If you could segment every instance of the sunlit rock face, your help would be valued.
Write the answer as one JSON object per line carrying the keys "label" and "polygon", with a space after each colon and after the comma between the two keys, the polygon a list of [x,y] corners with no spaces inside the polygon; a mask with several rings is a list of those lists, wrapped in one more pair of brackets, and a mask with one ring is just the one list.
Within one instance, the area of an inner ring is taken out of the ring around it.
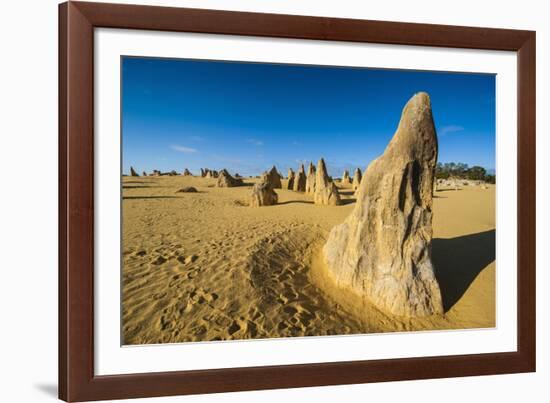
{"label": "sunlit rock face", "polygon": [[306,177],[306,187],[305,192],[308,194],[313,194],[315,190],[315,186],[316,176],[315,168],[312,162],[311,161],[308,167],[308,171]]}
{"label": "sunlit rock face", "polygon": [[241,186],[244,184],[243,183],[242,179],[236,178],[235,178],[229,174],[229,172],[225,169],[223,169],[219,174],[217,178],[216,186],[219,187],[232,187]]}
{"label": "sunlit rock face", "polygon": [[306,176],[305,171],[303,163],[295,176],[293,185],[293,189],[294,191],[305,192],[306,188]]}
{"label": "sunlit rock face", "polygon": [[315,180],[314,203],[320,205],[331,205],[333,206],[341,204],[341,201],[338,190],[335,184],[329,178],[324,160],[321,158],[318,163],[317,168]]}
{"label": "sunlit rock face", "polygon": [[270,171],[266,172],[262,175],[262,182],[268,182],[274,190],[275,189],[281,189],[282,187],[281,177],[277,170],[275,166],[273,166]]}
{"label": "sunlit rock face", "polygon": [[442,298],[431,261],[432,219],[432,192],[438,149],[429,96],[425,93],[418,93],[410,99],[403,110],[398,128],[383,154],[369,165],[360,184],[354,209],[346,221],[332,229],[323,250],[325,261],[331,276],[339,286],[349,289],[367,299],[382,310],[395,315],[416,317],[443,313]]}
{"label": "sunlit rock face", "polygon": [[249,204],[251,207],[255,207],[268,206],[277,204],[278,200],[278,196],[274,190],[269,182],[262,182],[254,185],[250,197]]}

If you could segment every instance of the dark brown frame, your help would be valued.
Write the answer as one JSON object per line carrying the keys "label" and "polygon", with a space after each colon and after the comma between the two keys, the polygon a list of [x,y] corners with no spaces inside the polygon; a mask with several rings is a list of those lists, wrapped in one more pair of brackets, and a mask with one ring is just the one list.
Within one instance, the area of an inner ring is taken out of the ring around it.
{"label": "dark brown frame", "polygon": [[[535,32],[527,31],[313,17],[144,6],[68,2],[59,5],[59,398],[68,401],[79,401],[313,386],[527,372],[535,371],[535,51]],[[310,364],[103,376],[94,376],[93,294],[94,208],[93,85],[93,32],[95,27],[101,27],[224,34],[442,47],[516,51],[518,56],[518,197],[518,348],[517,352]]]}

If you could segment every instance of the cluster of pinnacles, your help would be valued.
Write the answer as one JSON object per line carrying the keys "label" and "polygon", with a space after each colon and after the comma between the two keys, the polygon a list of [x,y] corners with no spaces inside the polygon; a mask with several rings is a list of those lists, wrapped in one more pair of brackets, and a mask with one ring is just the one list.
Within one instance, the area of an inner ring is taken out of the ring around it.
{"label": "cluster of pinnacles", "polygon": [[[304,193],[312,195],[315,204],[336,206],[342,204],[338,188],[328,174],[325,162],[323,158],[318,161],[317,168],[310,162],[307,175],[303,163],[296,172],[290,167],[287,177],[286,189]],[[279,199],[273,189],[282,189],[282,177],[274,165],[269,171],[263,173],[260,181],[253,189],[250,198],[250,206],[264,206],[276,204]],[[349,176],[349,172],[345,171],[342,180],[343,184],[351,185],[352,181]],[[357,188],[361,180],[361,172],[358,167],[354,181],[358,185],[353,189]]]}

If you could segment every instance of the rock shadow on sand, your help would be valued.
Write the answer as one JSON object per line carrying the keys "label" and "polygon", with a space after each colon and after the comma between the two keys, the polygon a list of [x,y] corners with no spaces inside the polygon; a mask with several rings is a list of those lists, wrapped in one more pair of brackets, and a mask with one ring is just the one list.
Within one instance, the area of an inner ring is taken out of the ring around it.
{"label": "rock shadow on sand", "polygon": [[175,199],[179,198],[181,197],[173,196],[123,196],[123,200],[132,199]]}
{"label": "rock shadow on sand", "polygon": [[277,203],[279,205],[283,205],[296,203],[301,204],[314,204],[313,201],[303,200],[290,200],[288,201]]}
{"label": "rock shadow on sand", "polygon": [[137,189],[152,188],[156,188],[159,186],[141,185],[128,185],[124,184],[123,187],[123,189]]}
{"label": "rock shadow on sand", "polygon": [[356,202],[356,199],[354,198],[351,198],[347,199],[341,199],[341,205],[345,205],[352,204]]}
{"label": "rock shadow on sand", "polygon": [[448,239],[437,238],[432,240],[432,260],[436,270],[435,273],[440,286],[443,302],[445,312],[449,311],[461,298],[481,271],[485,269],[489,264],[495,261],[495,254],[496,244],[495,229],[487,231]]}

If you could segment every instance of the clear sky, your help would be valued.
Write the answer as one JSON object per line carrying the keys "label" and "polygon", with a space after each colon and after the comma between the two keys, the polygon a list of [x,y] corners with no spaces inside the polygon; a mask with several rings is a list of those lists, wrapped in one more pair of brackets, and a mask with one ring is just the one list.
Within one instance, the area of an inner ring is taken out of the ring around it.
{"label": "clear sky", "polygon": [[371,160],[382,154],[397,127],[403,107],[416,92],[424,91],[430,94],[434,119],[438,135],[440,162],[460,162],[495,169],[495,75],[430,72],[318,66],[305,66],[250,63],[126,57],[122,61],[122,108],[123,172],[128,173],[131,164],[138,172],[156,169],[163,171],[189,169],[196,174],[201,166],[213,169],[227,168],[230,172],[256,176],[274,164],[286,175],[288,167],[297,168],[299,163],[325,158],[330,175],[341,176],[343,169],[365,168]]}

